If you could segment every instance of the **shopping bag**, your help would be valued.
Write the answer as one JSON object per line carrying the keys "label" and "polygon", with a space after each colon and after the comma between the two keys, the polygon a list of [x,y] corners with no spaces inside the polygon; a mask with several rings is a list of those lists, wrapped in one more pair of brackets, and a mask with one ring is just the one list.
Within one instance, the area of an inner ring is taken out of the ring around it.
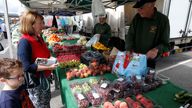
{"label": "shopping bag", "polygon": [[133,53],[132,55],[126,55],[126,52],[124,52],[118,51],[116,58],[113,65],[112,72],[113,73],[114,73],[118,76],[125,77],[128,81],[133,76],[145,76],[147,72],[147,59],[146,55]]}
{"label": "shopping bag", "polygon": [[93,45],[97,42],[98,42],[100,38],[100,34],[96,34],[86,43],[86,47],[91,47],[91,45]]}
{"label": "shopping bag", "polygon": [[134,52],[133,57],[130,62],[126,69],[125,70],[124,69],[126,78],[129,78],[133,76],[145,76],[147,73],[147,59],[146,55],[141,54],[137,54],[135,53]]}
{"label": "shopping bag", "polygon": [[38,86],[39,86],[40,83],[39,78],[35,77],[35,74],[31,72],[24,72],[24,84],[26,87],[26,89],[34,88]]}
{"label": "shopping bag", "polygon": [[45,77],[44,72],[41,71],[40,74],[40,80],[39,78],[40,82],[40,89],[41,87],[42,91],[46,91],[45,92],[49,90],[50,89],[50,85],[48,79]]}
{"label": "shopping bag", "polygon": [[123,66],[126,54],[126,52],[124,52],[118,51],[118,52],[115,59],[112,69],[112,73],[115,73],[113,74],[124,76],[125,74],[125,70],[124,72],[125,68],[124,70]]}
{"label": "shopping bag", "polygon": [[91,9],[93,17],[104,15],[106,15],[105,8],[105,7],[101,0],[92,0],[92,4]]}

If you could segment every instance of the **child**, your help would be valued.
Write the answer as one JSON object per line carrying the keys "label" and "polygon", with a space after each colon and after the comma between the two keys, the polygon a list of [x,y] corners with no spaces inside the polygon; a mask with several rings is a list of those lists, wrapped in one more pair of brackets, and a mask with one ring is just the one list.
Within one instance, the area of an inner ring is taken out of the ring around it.
{"label": "child", "polygon": [[28,96],[28,94],[27,92],[22,85],[24,80],[24,75],[22,69],[22,65],[20,61],[14,59],[4,58],[5,59],[0,59],[0,82],[3,83],[4,83],[4,87],[2,91],[0,91],[0,108],[34,108],[32,103]]}

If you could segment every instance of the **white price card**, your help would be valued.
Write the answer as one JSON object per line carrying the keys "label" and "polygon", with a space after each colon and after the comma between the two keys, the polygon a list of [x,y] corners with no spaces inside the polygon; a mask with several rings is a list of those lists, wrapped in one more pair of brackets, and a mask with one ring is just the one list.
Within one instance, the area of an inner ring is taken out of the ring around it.
{"label": "white price card", "polygon": [[114,91],[118,93],[121,91],[118,89],[113,88]]}
{"label": "white price card", "polygon": [[86,98],[82,95],[82,94],[78,94],[77,96],[79,100],[82,100]]}
{"label": "white price card", "polygon": [[101,86],[101,88],[105,88],[109,85],[106,83],[102,83]]}
{"label": "white price card", "polygon": [[123,78],[119,78],[116,80],[122,82],[124,79]]}
{"label": "white price card", "polygon": [[95,99],[100,97],[98,93],[92,93],[92,94]]}

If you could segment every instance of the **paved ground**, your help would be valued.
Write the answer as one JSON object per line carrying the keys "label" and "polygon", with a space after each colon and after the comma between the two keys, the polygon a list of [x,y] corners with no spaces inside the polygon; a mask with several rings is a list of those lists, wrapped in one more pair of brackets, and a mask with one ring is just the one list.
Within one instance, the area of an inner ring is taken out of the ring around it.
{"label": "paved ground", "polygon": [[[191,92],[192,92],[192,79],[191,81],[192,75],[192,52],[186,52],[188,53],[183,53],[172,55],[168,57],[162,58],[157,62],[157,72],[158,74],[162,74],[170,78],[170,81],[174,83],[174,84]],[[55,90],[54,84],[51,85],[52,97],[51,104],[51,108],[63,108],[63,106],[61,100],[60,92],[59,90]],[[0,52],[0,58],[9,57],[9,51],[5,51],[7,52]],[[3,40],[0,41],[6,48],[7,45],[7,41],[3,39]],[[16,57],[16,50],[13,46],[14,50],[14,57]],[[0,87],[1,89],[1,84]]]}
{"label": "paved ground", "polygon": [[182,53],[169,56],[170,57],[163,58],[158,61],[157,68],[157,73],[162,74],[170,78],[170,81],[176,85],[189,91],[190,92],[192,92],[192,79],[191,81],[192,75],[192,52],[190,51],[191,52]]}

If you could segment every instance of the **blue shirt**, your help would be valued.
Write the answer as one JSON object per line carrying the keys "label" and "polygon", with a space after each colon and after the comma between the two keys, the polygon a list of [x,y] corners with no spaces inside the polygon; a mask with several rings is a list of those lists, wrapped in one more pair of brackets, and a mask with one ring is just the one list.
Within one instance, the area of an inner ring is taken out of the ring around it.
{"label": "blue shirt", "polygon": [[24,68],[24,72],[32,72],[30,73],[36,72],[37,68],[37,65],[36,64],[32,62],[32,48],[30,44],[27,39],[21,38],[23,39],[20,39],[18,46],[17,57],[18,55],[19,60],[21,60]]}
{"label": "blue shirt", "polygon": [[24,86],[20,86],[18,89],[14,90],[4,90],[0,91],[0,108],[34,108],[34,107],[30,99],[29,98],[28,93],[25,88]]}
{"label": "blue shirt", "polygon": [[22,108],[21,104],[20,95],[20,89],[15,89],[17,90],[4,90],[0,91],[0,108]]}

